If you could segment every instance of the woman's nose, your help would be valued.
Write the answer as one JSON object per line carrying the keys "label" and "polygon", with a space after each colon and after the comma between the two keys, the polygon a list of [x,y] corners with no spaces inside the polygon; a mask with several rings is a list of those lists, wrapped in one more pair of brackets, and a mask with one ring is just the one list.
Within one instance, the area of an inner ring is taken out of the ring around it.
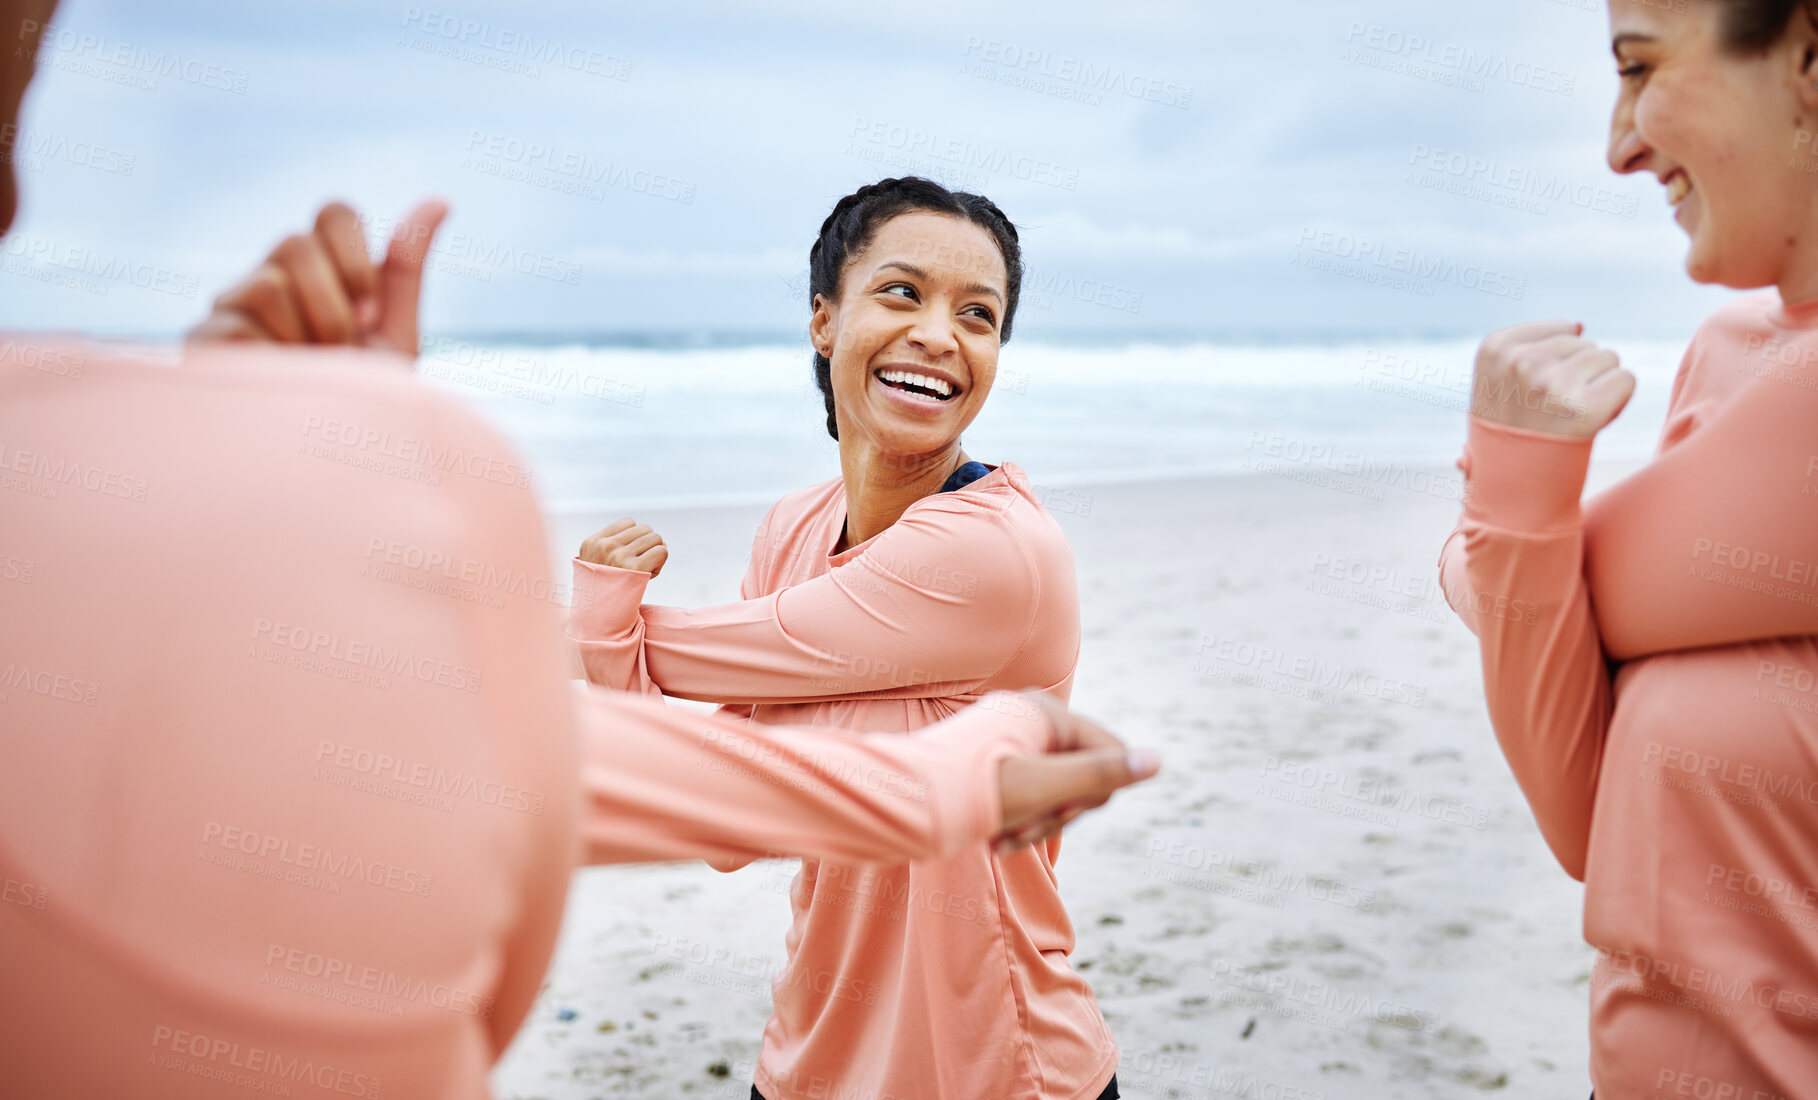
{"label": "woman's nose", "polygon": [[1618,174],[1629,174],[1643,169],[1649,148],[1634,125],[1632,109],[1625,105],[1620,105],[1614,115],[1606,155],[1611,169]]}
{"label": "woman's nose", "polygon": [[951,322],[930,311],[917,321],[910,331],[909,340],[932,356],[942,355],[957,350],[957,342],[954,336]]}

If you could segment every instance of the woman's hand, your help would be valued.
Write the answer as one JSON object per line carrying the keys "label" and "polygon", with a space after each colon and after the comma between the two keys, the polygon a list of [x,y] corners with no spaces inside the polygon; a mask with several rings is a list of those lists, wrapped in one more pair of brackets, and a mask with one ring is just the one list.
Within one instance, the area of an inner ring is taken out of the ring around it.
{"label": "woman's hand", "polygon": [[649,526],[627,519],[621,519],[584,540],[577,556],[583,561],[593,564],[646,572],[654,577],[660,573],[668,557],[668,550],[662,537]]}
{"label": "woman's hand", "polygon": [[419,350],[418,314],[423,267],[435,233],[448,211],[446,203],[433,199],[420,204],[395,229],[382,265],[372,263],[359,217],[345,203],[330,203],[321,209],[312,232],[293,235],[280,242],[258,268],[215,300],[212,313],[186,335],[190,342],[229,341],[361,346],[396,351],[415,359]]}
{"label": "woman's hand", "polygon": [[1043,756],[1009,757],[1000,763],[999,782],[1004,830],[995,843],[994,852],[1003,855],[1051,836],[1083,812],[1103,805],[1116,790],[1151,777],[1159,771],[1159,761],[1151,751],[1130,752],[1118,738],[1090,721],[1068,711],[1064,705],[1043,692],[1022,697],[1044,707],[1056,732],[1056,748]]}
{"label": "woman's hand", "polygon": [[1591,438],[1617,416],[1634,393],[1635,376],[1621,367],[1616,353],[1583,338],[1581,323],[1552,321],[1519,325],[1494,332],[1483,341],[1476,358],[1471,413],[1488,421],[1570,439]]}

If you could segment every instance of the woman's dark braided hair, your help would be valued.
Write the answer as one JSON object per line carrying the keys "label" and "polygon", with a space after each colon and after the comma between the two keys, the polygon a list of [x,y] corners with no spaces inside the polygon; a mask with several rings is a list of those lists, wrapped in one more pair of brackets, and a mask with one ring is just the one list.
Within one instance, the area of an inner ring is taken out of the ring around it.
{"label": "woman's dark braided hair", "polygon": [[1818,6],[1811,0],[1720,0],[1724,9],[1721,28],[1723,47],[1735,53],[1758,53],[1777,43],[1786,32],[1794,16],[1802,11],[1818,27]]}
{"label": "woman's dark braided hair", "polygon": [[[1007,274],[1006,298],[1000,330],[1000,342],[1008,342],[1020,294],[1023,270],[1017,229],[992,201],[978,194],[952,191],[935,181],[920,177],[882,178],[840,199],[821,226],[820,233],[809,254],[811,303],[817,295],[830,302],[838,302],[845,267],[851,258],[868,247],[879,227],[894,217],[910,212],[926,212],[951,216],[977,224],[992,235],[1002,254]],[[839,439],[829,358],[814,353],[814,376],[825,402],[829,435]]]}

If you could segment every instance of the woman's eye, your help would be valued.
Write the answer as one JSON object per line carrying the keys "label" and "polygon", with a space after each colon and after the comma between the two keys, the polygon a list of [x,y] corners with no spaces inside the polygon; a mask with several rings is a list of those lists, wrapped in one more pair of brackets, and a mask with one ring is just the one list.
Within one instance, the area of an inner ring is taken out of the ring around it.
{"label": "woman's eye", "polygon": [[995,320],[994,315],[987,307],[981,306],[974,306],[965,311],[967,315],[975,317],[983,321],[988,325],[995,325]]}
{"label": "woman's eye", "polygon": [[893,294],[899,291],[903,292],[902,296],[906,297],[911,300],[915,300],[917,296],[915,290],[911,285],[904,283],[893,283],[880,288],[880,292],[886,294]]}
{"label": "woman's eye", "polygon": [[1647,66],[1637,63],[1619,68],[1618,75],[1624,79],[1630,79],[1639,75],[1645,72]]}

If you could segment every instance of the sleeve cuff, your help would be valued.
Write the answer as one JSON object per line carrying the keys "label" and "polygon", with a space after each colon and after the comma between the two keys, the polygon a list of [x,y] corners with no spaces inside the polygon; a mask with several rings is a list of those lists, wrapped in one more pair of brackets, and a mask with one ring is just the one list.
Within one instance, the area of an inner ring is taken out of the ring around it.
{"label": "sleeve cuff", "polygon": [[934,745],[962,745],[967,751],[969,783],[935,786],[930,789],[939,803],[935,807],[942,851],[952,852],[968,844],[989,840],[1003,830],[1003,814],[998,779],[999,763],[1007,757],[1038,755],[1051,749],[1056,734],[1045,710],[1021,694],[993,693],[923,736]]}
{"label": "sleeve cuff", "polygon": [[573,561],[573,587],[569,620],[569,636],[581,641],[614,640],[631,636],[638,622],[640,605],[652,575],[645,572],[592,564],[576,557]]}
{"label": "sleeve cuff", "polygon": [[1580,503],[1592,448],[1592,439],[1572,439],[1506,426],[1473,416],[1469,418],[1465,455],[1460,462],[1468,485],[1463,509],[1468,518],[1502,529],[1534,534],[1553,533],[1574,527],[1581,522]]}

